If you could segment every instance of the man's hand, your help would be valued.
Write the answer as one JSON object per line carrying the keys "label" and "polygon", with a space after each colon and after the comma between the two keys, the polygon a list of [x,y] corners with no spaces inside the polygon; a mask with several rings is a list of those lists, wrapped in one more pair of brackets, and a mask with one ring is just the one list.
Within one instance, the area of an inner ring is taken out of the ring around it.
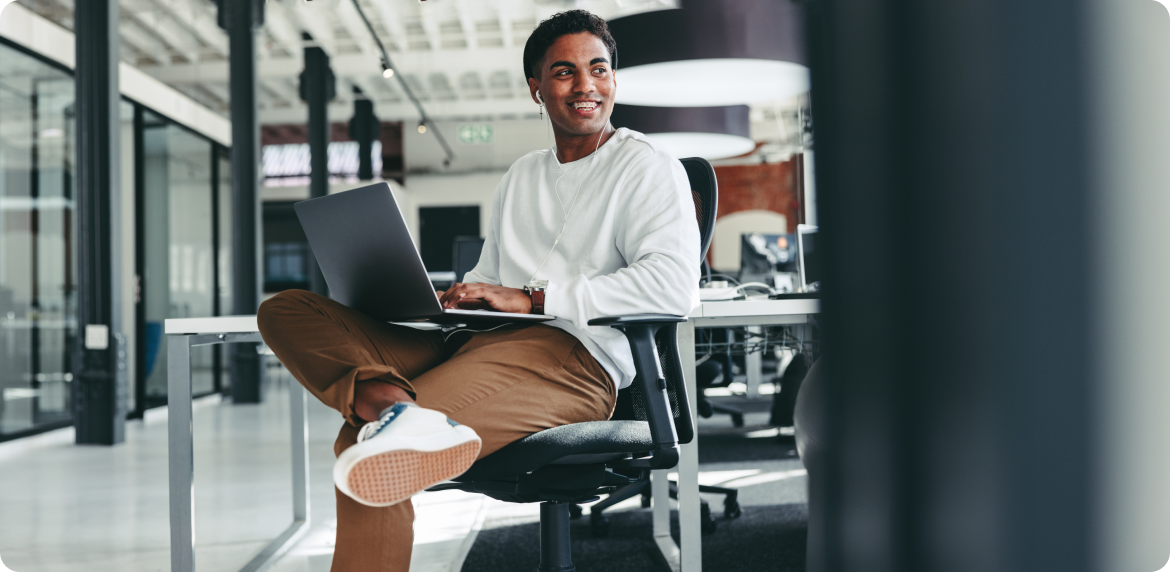
{"label": "man's hand", "polygon": [[526,314],[531,312],[532,305],[530,296],[521,289],[478,283],[457,283],[447,290],[438,292],[442,306],[446,308],[471,309],[482,309],[486,307],[495,311]]}

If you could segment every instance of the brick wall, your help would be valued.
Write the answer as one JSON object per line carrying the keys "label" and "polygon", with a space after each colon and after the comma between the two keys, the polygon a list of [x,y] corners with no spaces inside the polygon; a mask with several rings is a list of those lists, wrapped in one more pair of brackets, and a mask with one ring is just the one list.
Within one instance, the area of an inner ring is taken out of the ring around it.
{"label": "brick wall", "polygon": [[795,155],[788,162],[751,165],[721,166],[714,167],[718,183],[718,216],[741,211],[757,209],[773,211],[785,215],[789,232],[795,232],[796,225],[802,222],[800,201],[801,197],[799,180],[802,161],[802,155]]}

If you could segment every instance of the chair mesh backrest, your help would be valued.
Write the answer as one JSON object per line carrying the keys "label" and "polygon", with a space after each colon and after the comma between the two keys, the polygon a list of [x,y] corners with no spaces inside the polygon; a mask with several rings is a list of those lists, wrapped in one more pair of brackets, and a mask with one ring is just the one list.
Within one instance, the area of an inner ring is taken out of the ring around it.
{"label": "chair mesh backrest", "polygon": [[[657,353],[664,376],[667,381],[667,393],[672,415],[680,443],[688,443],[693,439],[694,430],[688,401],[679,398],[686,393],[680,390],[685,382],[681,367],[681,359],[678,353],[677,338],[677,329],[673,327],[663,327],[656,336]],[[646,411],[646,398],[640,383],[639,381],[620,391],[613,418],[615,420],[633,420],[646,421],[648,417]]]}
{"label": "chair mesh backrest", "polygon": [[704,158],[685,158],[680,160],[686,170],[696,211],[696,217],[700,232],[700,263],[705,257],[710,244],[713,233],[715,220],[717,215],[718,189],[714,169]]}

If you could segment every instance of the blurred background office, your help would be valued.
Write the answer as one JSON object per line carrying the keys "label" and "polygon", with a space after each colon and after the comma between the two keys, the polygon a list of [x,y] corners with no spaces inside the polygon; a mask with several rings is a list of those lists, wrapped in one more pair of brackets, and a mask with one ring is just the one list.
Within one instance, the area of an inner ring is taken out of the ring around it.
{"label": "blurred background office", "polygon": [[[437,287],[457,277],[457,247],[483,235],[494,185],[515,158],[550,144],[519,67],[524,41],[540,20],[567,8],[584,8],[609,19],[619,43],[617,124],[650,133],[679,155],[710,158],[719,184],[718,216],[705,281],[758,282],[767,294],[801,289],[799,229],[816,227],[823,304],[815,350],[722,358],[708,419],[699,423],[704,483],[740,487],[743,518],[719,518],[719,532],[704,536],[702,564],[710,569],[1153,571],[1170,560],[1170,446],[1170,366],[1165,359],[1170,317],[1170,161],[1170,12],[1155,0],[940,0],[923,4],[887,0],[426,0],[17,0],[0,11],[0,385],[0,514],[22,516],[0,527],[0,552],[61,569],[147,569],[165,564],[165,518],[151,512],[165,493],[163,426],[155,424],[167,399],[162,321],[168,318],[253,313],[262,297],[286,288],[324,289],[290,206],[297,201],[381,180],[389,182],[406,209],[408,225]],[[283,419],[272,399],[288,386],[255,347],[195,348],[194,388],[207,408],[195,418],[204,462],[219,467],[196,502],[221,518],[200,525],[203,561],[235,570],[280,529],[263,519],[286,509],[268,494],[283,482],[262,420]],[[474,548],[474,522],[451,538],[420,533],[434,553],[462,554],[471,569],[508,569],[488,545],[519,551],[532,545],[531,516],[498,508]],[[657,567],[642,544],[649,519],[633,500],[610,540],[577,523],[576,546],[597,569]],[[811,447],[796,460],[790,417],[779,427],[770,408],[797,353],[818,357],[799,441]],[[328,568],[328,512],[300,549],[295,570]],[[107,530],[71,521],[72,509],[97,496],[113,505]],[[746,340],[747,330],[698,336],[696,350]],[[329,442],[315,442],[315,467],[329,466]],[[226,453],[226,435],[262,436]],[[319,411],[311,422],[328,434],[337,419]],[[316,495],[329,492],[327,469],[315,473]]]}

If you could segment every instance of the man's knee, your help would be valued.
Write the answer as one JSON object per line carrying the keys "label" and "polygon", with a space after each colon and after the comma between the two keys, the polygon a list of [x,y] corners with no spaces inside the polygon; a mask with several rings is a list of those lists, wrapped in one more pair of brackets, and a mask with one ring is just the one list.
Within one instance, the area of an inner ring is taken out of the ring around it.
{"label": "man's knee", "polygon": [[257,311],[257,325],[262,336],[267,340],[271,334],[278,333],[290,318],[294,319],[303,314],[313,312],[312,303],[314,297],[320,297],[319,295],[303,290],[285,290],[262,302]]}

